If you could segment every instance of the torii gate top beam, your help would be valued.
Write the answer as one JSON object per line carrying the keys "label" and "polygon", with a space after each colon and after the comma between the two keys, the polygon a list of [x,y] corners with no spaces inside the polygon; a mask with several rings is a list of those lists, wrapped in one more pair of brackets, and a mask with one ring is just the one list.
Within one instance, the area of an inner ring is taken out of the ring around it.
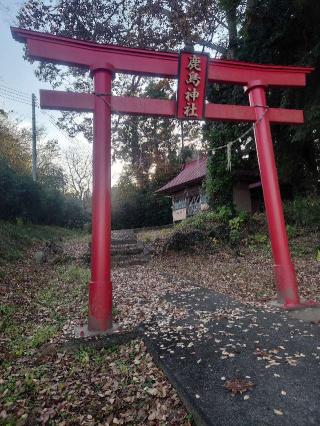
{"label": "torii gate top beam", "polygon": [[[11,31],[15,40],[26,43],[28,55],[31,59],[51,62],[66,65],[87,68],[94,64],[99,65],[111,64],[116,72],[128,74],[140,74],[174,79],[178,77],[178,54],[173,52],[155,51],[144,49],[129,48],[112,45],[106,45],[74,39],[12,27]],[[250,82],[257,79],[259,74],[259,81],[267,86],[280,87],[303,87],[306,83],[306,75],[312,72],[313,68],[250,64],[237,61],[231,61],[212,58],[209,62],[208,80],[212,82],[236,84],[245,86]]]}

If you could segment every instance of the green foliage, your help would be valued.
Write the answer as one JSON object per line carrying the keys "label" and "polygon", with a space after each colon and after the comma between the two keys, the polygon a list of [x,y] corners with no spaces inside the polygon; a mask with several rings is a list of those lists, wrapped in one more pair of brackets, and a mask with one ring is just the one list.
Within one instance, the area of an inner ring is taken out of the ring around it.
{"label": "green foliage", "polygon": [[212,222],[216,221],[217,217],[215,213],[216,212],[202,212],[194,216],[188,218],[182,221],[174,226],[174,229],[180,231],[195,230],[193,229],[200,230],[205,230],[210,226]]}
{"label": "green foliage", "polygon": [[191,229],[182,231],[175,230],[170,236],[166,242],[165,247],[165,251],[172,250],[176,251],[189,250],[197,243],[202,242],[206,239],[206,232],[202,231],[196,229],[190,230]]}
{"label": "green foliage", "polygon": [[190,424],[193,424],[194,422],[193,415],[190,413],[188,413],[185,418]]}
{"label": "green foliage", "polygon": [[9,113],[7,113],[1,110],[0,113],[0,159],[2,159],[15,171],[20,174],[24,174],[31,173],[31,164],[30,141],[30,132],[24,128],[21,128],[15,120],[10,119]]}
{"label": "green foliage", "polygon": [[234,211],[228,206],[221,206],[217,208],[215,213],[217,216],[218,220],[222,221],[224,223],[230,220],[234,215]]}
{"label": "green foliage", "polygon": [[88,219],[84,213],[80,201],[71,197],[64,195],[57,190],[34,182],[30,176],[22,175],[18,175],[5,161],[0,159],[0,220],[16,221],[18,217],[24,222],[29,222],[37,224],[58,225],[73,228],[81,228]]}
{"label": "green foliage", "polygon": [[[254,247],[256,244],[269,246],[269,239],[265,214],[259,214],[251,215],[242,211],[236,212],[231,208],[227,206],[223,206],[213,211],[202,212],[181,222],[174,227],[167,236],[166,248],[174,250],[186,250],[200,242],[206,244],[207,247],[211,249],[222,243],[227,243],[234,247],[240,244],[247,245]],[[286,227],[288,238],[292,239],[298,236],[303,229],[319,230],[320,218],[320,201],[312,196],[305,198],[300,198],[284,203],[284,210],[287,223]],[[297,247],[291,247],[296,253]],[[319,247],[315,250],[319,254]],[[301,246],[298,251],[301,252]]]}
{"label": "green foliage", "polygon": [[287,235],[289,239],[293,238],[297,235],[297,231],[296,227],[288,224],[286,226]]}
{"label": "green foliage", "polygon": [[244,236],[243,233],[244,229],[244,225],[247,223],[248,217],[244,212],[240,212],[239,215],[229,220],[229,227],[230,231],[229,236],[230,242],[235,243],[239,243]]}
{"label": "green foliage", "polygon": [[[236,41],[228,52],[235,59],[252,62],[282,65],[302,65],[315,66],[316,70],[312,73],[305,90],[299,92],[295,89],[283,90],[272,90],[268,93],[267,101],[270,106],[276,107],[304,109],[306,125],[302,126],[278,126],[273,129],[273,141],[280,181],[285,186],[284,195],[295,197],[319,191],[319,172],[318,163],[320,155],[319,145],[320,121],[319,99],[320,87],[318,83],[320,75],[319,67],[320,45],[318,26],[320,15],[320,3],[307,0],[250,0],[245,8],[239,9],[236,20],[238,32]],[[241,125],[206,123],[204,137],[210,144],[207,188],[211,207],[231,203],[231,175],[225,170],[226,160],[226,150],[216,151],[215,155],[210,155],[213,149],[237,138],[247,127]],[[247,104],[247,97],[238,89],[234,87],[214,84],[209,87],[208,97],[211,102],[234,104]],[[232,169],[258,170],[253,140],[247,139],[245,149],[241,150],[235,145],[232,150]],[[227,11],[232,9],[229,0],[220,3]],[[232,34],[229,29],[229,41]]]}
{"label": "green foliage", "polygon": [[171,202],[170,198],[156,195],[154,191],[160,187],[160,183],[147,184],[144,188],[139,187],[131,181],[130,177],[123,176],[117,186],[113,187],[112,192],[112,229],[136,228],[165,225],[172,222]]}
{"label": "green foliage", "polygon": [[[209,144],[209,156],[207,166],[206,189],[210,207],[214,210],[221,206],[227,206],[233,209],[233,186],[237,170],[242,169],[248,169],[253,167],[250,161],[251,157],[252,143],[249,143],[244,151],[240,151],[240,144],[233,145],[231,155],[232,171],[226,171],[227,163],[227,156],[226,149],[216,149],[230,141],[236,139],[244,130],[243,126],[239,126],[231,125],[206,123],[204,127],[204,138]],[[216,99],[213,95],[214,89],[209,92],[209,99],[213,102],[215,101],[221,103],[221,98]],[[232,99],[232,103],[239,103],[239,100]],[[243,158],[245,154],[249,158]]]}
{"label": "green foliage", "polygon": [[259,233],[255,233],[257,234],[254,234],[252,238],[254,242],[259,244],[263,244],[267,243],[268,239],[268,235]]}
{"label": "green foliage", "polygon": [[[237,178],[238,171],[243,170],[254,170],[257,166],[255,150],[253,139],[250,135],[247,136],[245,146],[241,146],[237,141],[231,148],[231,171],[227,170],[227,148],[220,148],[231,141],[237,140],[248,128],[248,124],[239,124],[206,122],[203,129],[203,136],[209,147],[207,168],[206,187],[210,207],[215,210],[218,207],[226,205],[233,209],[233,186]],[[236,86],[228,86],[213,84],[207,88],[208,100],[214,103],[246,105],[247,101],[242,91]]]}
{"label": "green foliage", "polygon": [[[241,41],[237,55],[239,59],[267,63],[286,65],[301,65],[318,66],[320,54],[320,44],[318,26],[320,15],[320,2],[311,2],[307,0],[270,0],[263,2],[254,0],[250,9],[250,14],[241,31]],[[318,140],[318,136],[320,129],[319,100],[319,70],[317,69],[308,81],[307,89],[300,91],[293,89],[282,91],[272,91],[268,98],[269,105],[288,108],[301,108],[305,109],[306,122],[304,126],[280,126],[273,130],[273,138],[280,180],[289,186],[294,196],[319,189],[319,174],[317,162],[320,154]]]}
{"label": "green foliage", "polygon": [[72,227],[81,227],[88,218],[79,199],[64,194],[66,183],[66,177],[61,166],[56,163],[60,155],[60,149],[56,140],[47,140],[43,129],[38,129],[37,140],[37,183],[31,179],[31,154],[30,150],[31,138],[30,131],[26,129],[20,130],[17,122],[4,112],[0,117],[0,220],[8,220],[12,221],[21,220],[25,222]]}
{"label": "green foliage", "polygon": [[208,230],[214,225],[221,224],[228,225],[231,219],[232,219],[233,215],[231,208],[227,206],[223,206],[214,211],[210,211],[202,212],[190,217],[175,225],[175,229],[180,231],[193,230]]}
{"label": "green foliage", "polygon": [[175,225],[166,240],[165,246],[165,250],[173,250],[177,251],[184,250],[188,250],[199,243],[209,242],[211,244],[216,239],[220,241],[226,239],[228,234],[228,229],[226,225],[227,221],[226,216],[227,209],[225,210],[221,209],[219,212],[209,211],[199,213]]}
{"label": "green foliage", "polygon": [[82,348],[77,352],[75,354],[75,359],[78,361],[83,364],[88,364],[90,359],[89,354],[87,350],[83,348]]}
{"label": "green foliage", "polygon": [[232,209],[226,205],[214,211],[202,212],[181,222],[174,227],[167,239],[165,249],[180,250],[187,250],[191,247],[200,242],[205,243],[207,247],[213,249],[220,243],[227,243],[234,245],[247,238],[249,230],[249,217],[246,213],[242,212],[238,214],[233,213]]}
{"label": "green foliage", "polygon": [[289,225],[300,228],[305,227],[315,229],[319,229],[320,225],[320,202],[319,198],[308,196],[310,197],[298,197],[291,201],[284,202],[284,212],[286,221]]}

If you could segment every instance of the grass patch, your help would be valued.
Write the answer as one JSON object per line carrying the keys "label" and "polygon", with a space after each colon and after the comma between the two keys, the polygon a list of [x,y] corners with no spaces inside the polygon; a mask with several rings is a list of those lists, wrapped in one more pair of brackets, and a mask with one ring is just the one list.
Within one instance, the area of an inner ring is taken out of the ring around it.
{"label": "grass patch", "polygon": [[110,355],[118,351],[120,349],[116,346],[111,346],[111,347],[98,350],[93,348],[83,347],[80,348],[74,355],[74,357],[76,361],[81,363],[82,364],[93,364],[96,366],[100,366],[105,365],[106,361],[106,356]]}
{"label": "grass patch", "polygon": [[[38,327],[32,330],[34,326],[32,323],[27,325],[32,329],[24,330],[24,326],[20,326],[16,324],[12,324],[11,326],[6,328],[6,334],[10,339],[9,350],[11,354],[15,357],[20,357],[32,350],[37,349],[45,343],[49,342],[56,334],[58,332],[58,328],[54,325],[46,325]],[[31,334],[26,335],[27,330]]]}
{"label": "grass patch", "polygon": [[36,298],[36,302],[47,310],[48,315],[59,328],[65,321],[65,312],[72,308],[74,306],[80,307],[80,311],[85,315],[87,314],[87,303],[83,304],[86,300],[86,296],[88,291],[88,283],[90,279],[90,269],[75,265],[65,265],[61,266],[56,266],[54,273],[55,277],[49,282],[47,287],[40,289],[37,293]]}
{"label": "grass patch", "polygon": [[1,306],[0,307],[0,332],[5,332],[11,325],[13,321],[13,316],[17,308],[13,305],[3,305]]}
{"label": "grass patch", "polygon": [[82,287],[87,286],[90,276],[90,272],[89,268],[86,268],[75,265],[71,265],[66,268],[64,268],[64,272],[62,269],[61,279],[65,281],[65,282],[69,284],[73,283],[76,284],[76,283]]}
{"label": "grass patch", "polygon": [[[47,287],[38,291],[37,299],[40,304],[53,308],[57,305],[61,305],[61,300],[68,301],[74,297],[82,293],[84,289],[87,289],[90,278],[90,269],[75,265],[65,265],[56,267],[56,276],[53,280],[49,282]],[[62,291],[60,295],[61,290],[67,290],[67,292]],[[61,286],[61,282],[66,285]]]}
{"label": "grass patch", "polygon": [[33,348],[31,349],[37,348],[48,342],[57,332],[57,327],[56,327],[52,325],[47,325],[38,328],[29,340],[29,345],[28,343],[29,348]]}
{"label": "grass patch", "polygon": [[300,257],[308,257],[320,261],[320,255],[319,236],[319,232],[311,232],[309,233],[300,233],[299,237],[291,238],[289,241],[290,249],[293,256]]}
{"label": "grass patch", "polygon": [[171,235],[173,231],[173,228],[165,228],[161,229],[147,230],[137,232],[137,238],[139,241],[143,241],[145,243],[149,243],[154,241],[157,239],[163,239]]}
{"label": "grass patch", "polygon": [[[48,342],[60,332],[70,312],[74,307],[82,305],[83,296],[87,289],[90,273],[89,269],[74,265],[52,267],[52,278],[47,281],[45,286],[40,286],[38,290],[33,294],[31,306],[28,308],[33,310],[34,316],[27,315],[24,321],[20,320],[24,317],[24,307],[20,305],[2,305],[0,308],[0,331],[6,335],[7,339],[6,347],[8,352],[12,358],[18,358],[30,354],[39,347]],[[36,319],[40,313],[41,323]]]}
{"label": "grass patch", "polygon": [[[43,366],[39,366],[41,367],[24,368],[21,372],[19,379],[12,377],[6,378],[8,379],[0,384],[0,393],[4,394],[3,402],[9,406],[13,404],[18,402],[20,399],[27,398],[30,400],[36,392],[37,388],[37,381],[48,371]],[[0,424],[11,425],[24,424],[15,422],[11,423],[9,422],[4,423],[0,423]]]}
{"label": "grass patch", "polygon": [[69,230],[69,229],[51,226],[36,225],[28,224],[16,224],[0,221],[0,265],[9,262],[13,262],[22,257],[24,251],[34,243],[37,242],[46,241],[62,237],[70,237],[75,235],[80,231]]}

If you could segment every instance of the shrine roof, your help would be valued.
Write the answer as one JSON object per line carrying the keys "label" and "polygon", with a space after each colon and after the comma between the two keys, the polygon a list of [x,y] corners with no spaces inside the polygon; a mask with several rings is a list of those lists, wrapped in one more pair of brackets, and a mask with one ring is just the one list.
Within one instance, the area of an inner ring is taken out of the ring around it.
{"label": "shrine roof", "polygon": [[207,158],[203,157],[204,158],[197,159],[183,165],[182,169],[179,174],[162,187],[155,192],[162,194],[170,194],[189,185],[187,184],[197,183],[201,181],[205,178],[206,174]]}

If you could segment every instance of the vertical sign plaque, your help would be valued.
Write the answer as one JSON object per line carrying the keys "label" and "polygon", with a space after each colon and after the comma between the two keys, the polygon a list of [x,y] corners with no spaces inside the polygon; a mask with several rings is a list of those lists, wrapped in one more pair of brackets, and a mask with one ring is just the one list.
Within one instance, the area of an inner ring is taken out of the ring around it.
{"label": "vertical sign plaque", "polygon": [[178,88],[177,111],[177,118],[181,119],[204,120],[205,106],[205,94],[207,78],[208,55],[195,52],[180,52],[179,59],[179,77]]}

